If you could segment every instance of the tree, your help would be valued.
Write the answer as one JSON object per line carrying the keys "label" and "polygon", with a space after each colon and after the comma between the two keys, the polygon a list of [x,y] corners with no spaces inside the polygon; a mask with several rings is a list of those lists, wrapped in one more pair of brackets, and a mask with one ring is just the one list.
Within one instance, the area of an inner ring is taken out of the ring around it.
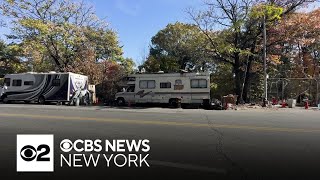
{"label": "tree", "polygon": [[319,70],[320,59],[319,55],[320,47],[320,27],[318,22],[320,21],[320,8],[313,11],[306,13],[301,12],[297,13],[294,13],[280,21],[277,26],[270,28],[269,49],[270,56],[280,60],[277,67],[279,71],[274,75],[279,77],[294,78],[319,78]]}
{"label": "tree", "polygon": [[221,97],[230,94],[232,94],[234,90],[233,79],[232,67],[230,64],[224,63],[218,63],[215,67],[213,73],[212,71],[210,79],[211,81],[211,89],[210,94],[211,92],[211,97],[218,99],[221,99]]}
{"label": "tree", "polygon": [[197,26],[193,25],[177,22],[174,24],[168,24],[165,28],[161,30],[154,36],[153,36],[151,41],[152,43],[150,50],[150,55],[145,63],[145,67],[147,71],[155,72],[161,70],[167,72],[176,72],[182,69],[188,68],[193,69],[202,65],[205,59],[204,56],[205,38]]}
{"label": "tree", "polygon": [[121,57],[115,61],[123,68],[125,73],[128,74],[132,74],[134,70],[135,64],[134,60],[131,58],[125,58]]}
{"label": "tree", "polygon": [[2,77],[6,74],[11,73],[17,73],[22,72],[27,70],[27,68],[26,63],[23,62],[20,56],[21,56],[21,50],[18,46],[14,44],[8,45],[3,42],[3,41],[0,41],[0,77]]}
{"label": "tree", "polygon": [[277,22],[278,17],[283,17],[295,11],[300,6],[309,2],[314,2],[311,0],[281,0],[260,1],[244,0],[240,1],[236,0],[215,0],[206,2],[207,9],[197,12],[193,10],[189,10],[188,13],[195,23],[205,36],[210,44],[208,51],[211,58],[216,61],[226,63],[232,65],[232,70],[235,75],[234,81],[235,87],[235,93],[245,101],[247,101],[248,89],[250,82],[251,75],[251,70],[254,64],[258,65],[262,63],[260,56],[261,48],[262,19],[260,15],[266,17],[267,24],[267,28],[273,25]]}
{"label": "tree", "polygon": [[120,89],[119,85],[119,81],[121,81],[127,74],[125,68],[117,62],[115,61],[108,61],[110,60],[101,62],[102,66],[102,78],[103,76],[102,82],[96,87],[97,91],[97,96],[105,100],[111,101],[114,100],[115,95],[119,90]]}
{"label": "tree", "polygon": [[[315,100],[312,102],[316,103],[318,99],[316,99],[318,93],[317,90],[317,79],[319,78],[320,62],[319,52],[320,48],[320,27],[318,22],[320,21],[320,9],[309,12],[295,12],[283,18],[274,26],[269,28],[268,51],[270,61],[275,63],[269,65],[269,69],[273,69],[269,73],[271,78],[272,77],[277,79],[271,79],[269,84],[274,96],[277,96],[283,98],[293,98],[302,95],[309,94],[309,100]],[[297,98],[298,102],[301,100]]]}
{"label": "tree", "polygon": [[7,36],[14,40],[19,40],[26,51],[25,54],[34,62],[34,66],[38,65],[38,61],[42,65],[48,65],[48,69],[51,69],[53,65],[57,71],[65,71],[71,67],[76,59],[85,61],[87,58],[85,51],[90,51],[94,52],[96,60],[103,59],[115,59],[122,55],[122,49],[119,45],[118,39],[116,33],[110,29],[105,21],[99,19],[95,14],[93,7],[87,5],[82,2],[76,2],[65,0],[35,0],[31,1],[19,0],[14,1],[10,0],[5,0],[0,6],[3,15],[11,18],[12,20],[14,34]]}

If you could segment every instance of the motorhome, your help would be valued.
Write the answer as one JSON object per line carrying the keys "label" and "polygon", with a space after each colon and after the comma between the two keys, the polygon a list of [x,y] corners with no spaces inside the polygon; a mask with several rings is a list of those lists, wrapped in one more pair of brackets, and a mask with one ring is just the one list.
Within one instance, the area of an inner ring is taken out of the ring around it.
{"label": "motorhome", "polygon": [[80,90],[87,90],[88,86],[88,77],[83,75],[71,73],[70,72],[64,73],[60,73],[51,72],[47,73],[30,73],[12,74],[8,74],[4,76],[3,93],[0,99],[5,103],[12,101],[23,101],[27,103],[32,102],[37,102],[43,104],[46,102],[69,102],[76,92]]}
{"label": "motorhome", "polygon": [[132,104],[139,103],[164,103],[169,104],[172,106],[176,106],[179,101],[182,104],[208,104],[210,97],[210,73],[181,73],[166,73],[144,74],[137,74],[131,75],[126,78],[125,86],[122,91],[116,94],[116,100],[118,105]]}

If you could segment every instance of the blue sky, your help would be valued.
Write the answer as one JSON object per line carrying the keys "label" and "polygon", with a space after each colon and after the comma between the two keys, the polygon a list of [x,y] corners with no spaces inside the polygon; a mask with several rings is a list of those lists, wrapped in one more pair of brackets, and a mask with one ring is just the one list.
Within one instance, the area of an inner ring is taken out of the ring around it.
{"label": "blue sky", "polygon": [[106,19],[110,24],[110,25],[119,35],[121,45],[123,45],[124,52],[124,56],[133,58],[139,65],[144,57],[148,54],[148,47],[150,43],[151,37],[155,35],[158,31],[162,29],[169,23],[173,23],[177,21],[186,22],[190,22],[190,19],[187,13],[185,12],[188,7],[198,7],[203,5],[203,0],[110,0],[106,1],[102,0],[88,0],[89,3],[95,6],[98,17],[106,17]]}
{"label": "blue sky", "polygon": [[[144,56],[148,56],[148,47],[150,43],[151,37],[155,35],[160,30],[164,28],[169,23],[175,23],[176,21],[185,22],[191,22],[190,18],[186,12],[186,9],[192,7],[198,9],[203,7],[203,0],[84,0],[89,4],[95,7],[97,14],[100,18],[106,18],[106,22],[110,23],[111,28],[118,32],[120,43],[123,47],[125,57],[130,57],[134,59],[138,66],[142,61]],[[4,38],[3,34],[10,34],[9,30],[4,28],[0,28],[0,38]],[[318,3],[315,7],[319,7]]]}
{"label": "blue sky", "polygon": [[[148,47],[150,43],[151,37],[155,35],[160,30],[164,28],[169,23],[175,23],[176,21],[185,22],[192,22],[186,12],[187,8],[203,9],[204,5],[203,0],[86,0],[90,3],[95,6],[98,17],[106,17],[112,28],[118,32],[121,44],[124,50],[124,56],[133,58],[137,63],[138,66],[142,61],[143,57],[148,54]],[[310,9],[314,9],[315,7],[319,7],[319,4],[315,4],[305,8]]]}

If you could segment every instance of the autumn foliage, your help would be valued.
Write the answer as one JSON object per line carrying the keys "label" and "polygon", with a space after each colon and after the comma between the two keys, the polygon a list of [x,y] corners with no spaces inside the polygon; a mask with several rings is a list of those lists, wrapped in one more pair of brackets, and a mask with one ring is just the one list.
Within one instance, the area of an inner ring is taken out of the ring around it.
{"label": "autumn foliage", "polygon": [[269,51],[270,62],[274,62],[280,66],[286,64],[290,65],[290,69],[287,69],[285,77],[292,78],[319,78],[319,58],[320,36],[320,8],[310,12],[305,13],[301,12],[297,13],[294,13],[279,21],[277,25],[270,28],[269,43],[270,44]]}

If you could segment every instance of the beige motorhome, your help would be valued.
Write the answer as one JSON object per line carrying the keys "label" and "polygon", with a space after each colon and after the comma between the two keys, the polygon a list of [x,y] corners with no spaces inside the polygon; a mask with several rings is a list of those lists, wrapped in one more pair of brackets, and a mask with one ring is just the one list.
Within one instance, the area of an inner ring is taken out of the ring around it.
{"label": "beige motorhome", "polygon": [[156,73],[154,74],[137,74],[131,75],[126,78],[126,85],[121,92],[116,94],[116,100],[119,106],[120,105],[140,103],[167,103],[171,105],[176,105],[179,100],[183,104],[202,104],[205,102],[209,102],[210,96],[210,73]]}

